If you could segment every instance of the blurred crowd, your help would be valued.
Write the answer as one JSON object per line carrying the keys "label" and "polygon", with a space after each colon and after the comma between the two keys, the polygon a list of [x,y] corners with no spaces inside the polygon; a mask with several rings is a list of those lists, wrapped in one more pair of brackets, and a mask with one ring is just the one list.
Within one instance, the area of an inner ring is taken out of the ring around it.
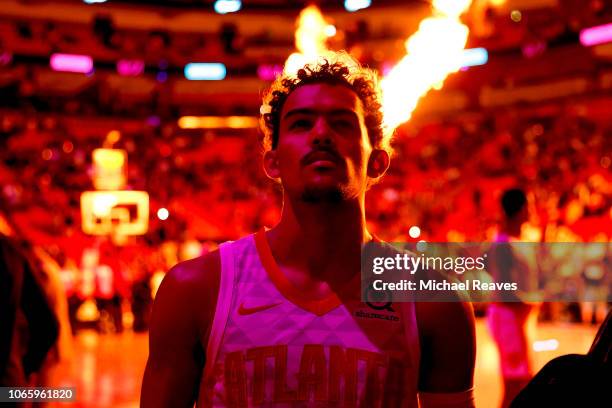
{"label": "blurred crowd", "polygon": [[609,241],[611,233],[612,176],[610,171],[612,148],[612,128],[605,118],[598,120],[593,116],[569,114],[562,109],[546,114],[533,107],[529,110],[509,109],[500,112],[471,115],[451,120],[432,121],[417,127],[403,127],[396,138],[396,157],[386,178],[369,197],[370,218],[386,238],[406,238],[406,231],[412,225],[418,225],[424,233],[423,238],[430,241],[491,241],[500,216],[499,203],[500,191],[513,186],[520,186],[528,192],[531,210],[534,215],[530,221],[533,228],[528,240],[565,242],[598,240]]}

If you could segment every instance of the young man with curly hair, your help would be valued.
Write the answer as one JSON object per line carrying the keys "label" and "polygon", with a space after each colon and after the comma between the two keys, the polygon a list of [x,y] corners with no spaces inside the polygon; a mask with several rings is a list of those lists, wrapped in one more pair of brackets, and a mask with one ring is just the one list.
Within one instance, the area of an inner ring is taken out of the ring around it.
{"label": "young man with curly hair", "polygon": [[472,387],[475,352],[472,310],[463,303],[403,303],[379,312],[360,300],[360,253],[362,245],[377,239],[366,228],[365,195],[370,185],[380,179],[389,167],[391,149],[383,131],[379,89],[374,72],[363,68],[347,54],[337,54],[299,70],[297,75],[279,77],[264,98],[261,119],[265,150],[262,162],[267,176],[282,183],[283,208],[280,222],[271,229],[220,246],[220,250],[175,266],[166,276],[155,301],[150,334],[150,353],[143,384],[142,407],[182,406],[248,407],[417,407],[420,401],[421,407],[473,407]]}

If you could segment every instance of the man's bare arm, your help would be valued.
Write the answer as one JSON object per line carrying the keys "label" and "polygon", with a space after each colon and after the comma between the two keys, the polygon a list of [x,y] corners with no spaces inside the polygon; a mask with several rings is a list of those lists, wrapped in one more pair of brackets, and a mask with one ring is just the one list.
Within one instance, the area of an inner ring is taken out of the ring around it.
{"label": "man's bare arm", "polygon": [[196,400],[205,361],[205,349],[215,308],[219,283],[220,265],[219,253],[215,251],[203,257],[178,264],[167,273],[158,291],[153,308],[149,336],[149,355],[144,376],[141,395],[141,407],[147,408],[160,407],[192,407]]}
{"label": "man's bare arm", "polygon": [[[417,316],[419,331],[421,354],[419,381],[419,393],[443,400],[445,394],[457,402],[453,407],[473,407],[473,402],[467,401],[465,392],[472,389],[476,355],[475,328],[473,310],[470,304],[461,302],[417,303]],[[428,406],[436,406],[434,403]]]}

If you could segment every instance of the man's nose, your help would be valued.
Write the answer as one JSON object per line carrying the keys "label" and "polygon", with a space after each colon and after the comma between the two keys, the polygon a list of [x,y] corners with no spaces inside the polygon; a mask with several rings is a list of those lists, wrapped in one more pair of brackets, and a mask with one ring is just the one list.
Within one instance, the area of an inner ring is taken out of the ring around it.
{"label": "man's nose", "polygon": [[327,121],[324,117],[319,117],[316,121],[315,125],[312,130],[311,135],[311,143],[314,145],[331,145],[333,142],[333,132],[329,125]]}

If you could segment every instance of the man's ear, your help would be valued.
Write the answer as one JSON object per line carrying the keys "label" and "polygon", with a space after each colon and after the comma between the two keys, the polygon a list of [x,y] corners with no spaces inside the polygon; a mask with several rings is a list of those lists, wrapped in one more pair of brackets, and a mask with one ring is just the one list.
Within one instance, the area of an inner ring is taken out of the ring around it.
{"label": "man's ear", "polygon": [[367,173],[368,177],[373,179],[377,179],[381,177],[385,174],[389,167],[390,163],[390,158],[389,153],[385,150],[380,149],[376,149],[372,151],[372,152],[368,161]]}
{"label": "man's ear", "polygon": [[267,176],[272,179],[276,179],[280,178],[280,173],[277,152],[276,150],[269,150],[264,153],[263,164],[264,170]]}

